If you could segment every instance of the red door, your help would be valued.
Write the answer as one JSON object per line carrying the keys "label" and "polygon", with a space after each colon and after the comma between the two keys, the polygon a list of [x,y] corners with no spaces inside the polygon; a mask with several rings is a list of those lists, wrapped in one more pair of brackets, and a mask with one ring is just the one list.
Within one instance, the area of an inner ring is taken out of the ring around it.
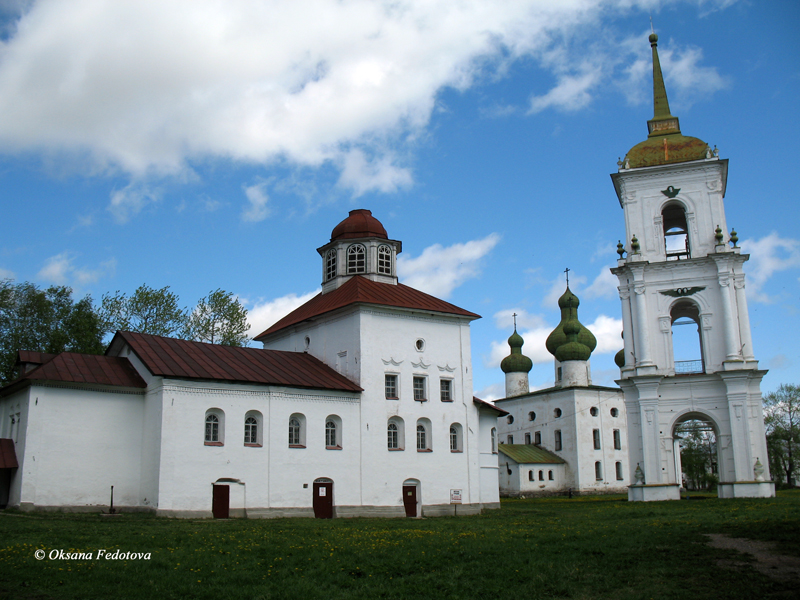
{"label": "red door", "polygon": [[403,500],[405,511],[407,517],[417,517],[417,486],[407,486],[403,485]]}
{"label": "red door", "polygon": [[333,517],[333,482],[314,482],[313,487],[313,505],[314,513],[316,518],[324,518],[329,519]]}
{"label": "red door", "polygon": [[213,517],[217,519],[225,519],[229,518],[230,489],[228,485],[217,485],[213,485],[212,508]]}

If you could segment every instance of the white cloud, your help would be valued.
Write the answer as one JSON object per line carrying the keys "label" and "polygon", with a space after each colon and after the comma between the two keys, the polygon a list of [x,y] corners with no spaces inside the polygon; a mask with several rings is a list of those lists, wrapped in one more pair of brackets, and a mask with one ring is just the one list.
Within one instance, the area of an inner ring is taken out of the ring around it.
{"label": "white cloud", "polygon": [[15,273],[9,270],[2,268],[0,268],[0,280],[7,279],[14,279],[15,277]]}
{"label": "white cloud", "polygon": [[587,298],[613,298],[618,296],[618,290],[619,280],[610,270],[611,266],[609,265],[602,268],[600,272],[591,285],[586,288],[582,293]]}
{"label": "white cloud", "polygon": [[393,164],[395,158],[389,154],[369,161],[363,151],[355,149],[347,152],[342,159],[343,165],[342,171],[339,181],[340,186],[353,190],[353,195],[357,197],[371,190],[375,190],[386,193],[394,192],[401,188],[410,186],[412,182],[412,176],[408,169],[398,167]]}
{"label": "white cloud", "polygon": [[585,326],[594,334],[598,344],[592,354],[616,353],[622,348],[623,344],[621,336],[622,328],[622,320],[604,315],[599,315],[594,322]]}
{"label": "white cloud", "polygon": [[133,216],[137,214],[148,204],[157,202],[159,197],[159,192],[140,182],[132,182],[121,190],[116,190],[111,193],[111,201],[108,208],[117,222],[121,224],[125,223]]}
{"label": "white cloud", "polygon": [[[589,103],[609,74],[596,66],[608,58],[588,52],[579,28],[596,30],[604,19],[630,12],[631,7],[650,8],[652,0],[574,0],[558,2],[538,0],[463,2],[416,0],[296,0],[292,2],[237,0],[175,0],[157,3],[132,0],[73,0],[69,2],[16,0],[7,5],[22,16],[8,27],[0,58],[0,146],[8,153],[31,151],[70,158],[93,172],[121,170],[140,182],[146,176],[185,173],[198,161],[218,159],[265,165],[281,162],[291,167],[317,167],[328,163],[341,171],[339,184],[360,195],[369,190],[390,191],[411,184],[411,174],[398,157],[424,132],[443,88],[463,89],[506,73],[510,64],[522,56],[532,57],[557,76],[554,89],[536,93],[530,108],[579,108]],[[719,82],[715,71],[698,67],[699,51],[665,54],[665,63],[681,86],[697,86],[704,93]],[[123,189],[112,201],[112,212],[123,222],[153,197]],[[702,6],[723,6],[730,0],[718,0]],[[620,56],[610,69],[629,58]]]}
{"label": "white cloud", "polygon": [[268,207],[269,197],[265,190],[266,186],[266,182],[262,182],[249,186],[243,188],[249,204],[242,212],[242,220],[250,222],[260,222],[267,218],[271,212],[270,208]]}
{"label": "white cloud", "polygon": [[516,313],[516,325],[519,330],[538,328],[546,325],[542,316],[528,313],[526,310],[519,308],[511,308],[500,311],[494,314],[495,324],[498,329],[512,331],[514,320],[514,316]]}
{"label": "white cloud", "polygon": [[440,298],[448,298],[454,289],[469,279],[480,275],[480,260],[496,246],[500,239],[499,234],[493,233],[482,239],[475,240],[446,247],[437,244],[427,247],[418,258],[402,256],[398,260],[398,274],[404,284]]}
{"label": "white cloud", "polygon": [[77,267],[73,264],[77,256],[69,252],[64,252],[46,259],[45,265],[37,274],[38,278],[56,285],[84,286],[96,282],[102,278],[114,275],[116,268],[116,259],[110,259],[101,263],[97,269],[90,269],[83,267]]}
{"label": "white cloud", "polygon": [[[542,306],[549,309],[558,308],[558,299],[565,293],[567,286],[564,275],[560,275],[551,282],[549,290],[542,299]],[[578,276],[573,274],[570,278],[570,287],[573,291],[579,289],[582,285],[586,283],[586,277],[582,276]]]}
{"label": "white cloud", "polygon": [[[250,335],[257,336],[279,320],[318,294],[320,289],[299,296],[293,293],[276,299],[265,301],[254,302],[252,308],[248,308],[248,322],[251,326]],[[246,301],[242,302],[246,305],[250,303]]]}
{"label": "white cloud", "polygon": [[505,397],[505,387],[504,383],[495,383],[497,384],[492,384],[478,391],[476,391],[474,395],[482,400],[489,402]]}
{"label": "white cloud", "polygon": [[742,251],[750,254],[750,259],[744,267],[747,276],[746,287],[748,298],[759,302],[768,303],[772,302],[776,299],[762,290],[770,278],[777,272],[792,269],[800,268],[800,240],[781,237],[774,232],[760,239],[749,239],[741,242]]}

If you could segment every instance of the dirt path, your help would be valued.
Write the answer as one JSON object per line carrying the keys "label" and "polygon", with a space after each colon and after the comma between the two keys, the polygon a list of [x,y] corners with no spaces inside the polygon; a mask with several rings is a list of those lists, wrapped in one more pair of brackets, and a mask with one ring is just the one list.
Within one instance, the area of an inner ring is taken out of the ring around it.
{"label": "dirt path", "polygon": [[752,556],[756,559],[756,563],[724,559],[717,561],[720,566],[736,568],[747,565],[753,566],[758,571],[776,580],[787,582],[797,581],[800,586],[800,558],[796,557],[777,554],[774,550],[775,543],[752,540],[745,538],[733,538],[723,534],[705,534],[709,541],[709,545],[715,548],[735,550]]}

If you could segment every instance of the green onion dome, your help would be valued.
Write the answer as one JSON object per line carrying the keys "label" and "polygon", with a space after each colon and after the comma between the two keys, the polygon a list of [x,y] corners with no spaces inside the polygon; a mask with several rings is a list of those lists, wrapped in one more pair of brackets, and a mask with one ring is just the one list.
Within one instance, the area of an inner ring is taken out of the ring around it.
{"label": "green onion dome", "polygon": [[533,365],[531,359],[521,353],[521,349],[524,344],[523,338],[519,335],[515,329],[513,333],[508,339],[508,343],[511,349],[510,355],[504,358],[501,363],[501,368],[504,373],[511,373],[518,372],[527,373],[531,371]]}
{"label": "green onion dome", "polygon": [[625,366],[625,357],[624,348],[620,350],[615,354],[614,360],[617,366],[621,369]]}
{"label": "green onion dome", "polygon": [[566,292],[559,299],[558,303],[561,310],[561,322],[546,339],[546,349],[561,362],[569,360],[588,360],[597,343],[596,338],[578,319],[578,312],[579,300],[567,286]]}

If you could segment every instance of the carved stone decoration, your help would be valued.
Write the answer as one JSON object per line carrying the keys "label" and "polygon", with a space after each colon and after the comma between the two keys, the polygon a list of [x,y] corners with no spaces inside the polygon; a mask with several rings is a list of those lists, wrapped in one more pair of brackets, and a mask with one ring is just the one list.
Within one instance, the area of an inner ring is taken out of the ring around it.
{"label": "carved stone decoration", "polygon": [[447,363],[444,367],[440,366],[436,367],[440,370],[438,371],[452,373],[456,370],[448,365]]}
{"label": "carved stone decoration", "polygon": [[764,474],[765,470],[763,465],[760,461],[758,456],[753,469],[755,481],[762,482],[764,481]]}
{"label": "carved stone decoration", "polygon": [[390,365],[397,366],[401,365],[404,361],[403,360],[399,361],[395,361],[391,356],[388,360],[386,359],[381,359],[385,366],[386,365]]}
{"label": "carved stone decoration", "polygon": [[654,417],[654,412],[656,412],[652,409],[646,409],[645,414],[648,425],[652,425]]}
{"label": "carved stone decoration", "polygon": [[636,469],[634,473],[634,485],[645,485],[645,477],[644,472],[638,462]]}
{"label": "carved stone decoration", "polygon": [[666,296],[675,297],[681,297],[690,296],[698,292],[706,289],[706,286],[696,286],[692,287],[677,288],[674,290],[661,290],[659,293]]}
{"label": "carved stone decoration", "polygon": [[660,330],[665,333],[669,332],[671,328],[671,318],[668,316],[664,317],[660,317],[659,320]]}
{"label": "carved stone decoration", "polygon": [[431,366],[432,363],[426,364],[424,363],[424,359],[421,358],[418,364],[413,362],[411,363],[414,368],[418,368],[427,369]]}
{"label": "carved stone decoration", "polygon": [[661,193],[668,197],[668,198],[673,199],[680,193],[680,188],[675,188],[674,186],[670,185],[665,190],[661,190]]}

